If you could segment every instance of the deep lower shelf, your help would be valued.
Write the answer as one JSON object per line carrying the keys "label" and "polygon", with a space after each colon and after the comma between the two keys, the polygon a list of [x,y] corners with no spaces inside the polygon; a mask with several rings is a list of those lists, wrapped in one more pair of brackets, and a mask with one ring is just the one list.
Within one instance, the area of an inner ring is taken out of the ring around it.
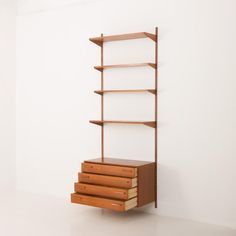
{"label": "deep lower shelf", "polygon": [[105,93],[135,93],[144,92],[148,92],[154,94],[156,94],[156,90],[154,89],[139,89],[135,90],[99,90],[93,91],[96,93],[100,95],[104,94]]}
{"label": "deep lower shelf", "polygon": [[110,65],[98,66],[94,66],[95,69],[101,72],[106,69],[121,68],[136,67],[142,67],[149,66],[155,69],[156,69],[156,65],[155,63],[151,63],[147,62],[149,63],[141,63],[125,64],[118,64]]}
{"label": "deep lower shelf", "polygon": [[104,124],[132,124],[136,125],[134,124],[139,124],[154,128],[156,128],[156,122],[154,121],[128,121],[112,120],[90,120],[90,124],[91,123],[102,126]]}
{"label": "deep lower shelf", "polygon": [[128,40],[144,38],[148,38],[156,42],[156,35],[154,34],[149,33],[145,32],[136,32],[138,33],[133,33],[125,34],[115,35],[99,37],[90,38],[89,40],[96,44],[100,46],[104,43],[102,42],[109,42],[113,41]]}

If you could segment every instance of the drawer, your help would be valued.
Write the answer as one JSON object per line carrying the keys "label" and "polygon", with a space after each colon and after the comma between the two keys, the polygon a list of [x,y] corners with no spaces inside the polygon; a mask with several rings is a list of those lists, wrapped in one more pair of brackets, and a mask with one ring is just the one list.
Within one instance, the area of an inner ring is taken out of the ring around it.
{"label": "drawer", "polygon": [[137,178],[132,178],[118,177],[102,175],[93,174],[83,173],[79,173],[79,182],[86,183],[96,184],[101,185],[115,187],[128,188],[132,188],[137,186]]}
{"label": "drawer", "polygon": [[137,196],[137,187],[129,189],[125,189],[109,187],[96,185],[80,183],[75,183],[75,192],[85,194],[95,195],[105,197],[119,199],[127,200]]}
{"label": "drawer", "polygon": [[136,177],[137,175],[137,168],[127,167],[120,166],[106,165],[102,164],[86,163],[82,163],[82,172],[94,173],[108,175],[126,177]]}
{"label": "drawer", "polygon": [[126,211],[137,206],[137,198],[133,198],[129,200],[126,201],[116,200],[105,198],[90,196],[85,195],[76,193],[72,193],[74,194],[71,194],[71,202],[74,203],[87,205],[97,207],[109,209],[117,211]]}

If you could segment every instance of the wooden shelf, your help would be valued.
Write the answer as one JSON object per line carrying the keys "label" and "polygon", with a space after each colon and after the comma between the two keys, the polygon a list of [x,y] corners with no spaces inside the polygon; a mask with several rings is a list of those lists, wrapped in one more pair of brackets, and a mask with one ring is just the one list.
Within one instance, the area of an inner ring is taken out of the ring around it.
{"label": "wooden shelf", "polygon": [[91,123],[102,126],[105,124],[132,124],[136,125],[134,124],[139,124],[147,126],[154,128],[156,128],[156,122],[154,121],[128,121],[112,120],[90,120],[90,124]]}
{"label": "wooden shelf", "polygon": [[154,89],[138,89],[136,90],[99,90],[93,91],[96,93],[100,95],[103,95],[105,93],[136,93],[143,92],[147,92],[151,93],[155,95],[156,94],[156,90]]}
{"label": "wooden shelf", "polygon": [[142,67],[149,66],[155,69],[156,69],[156,64],[152,63],[135,63],[133,64],[118,64],[110,65],[98,66],[94,66],[95,69],[100,71],[101,72],[106,69],[121,68],[136,67]]}
{"label": "wooden shelf", "polygon": [[134,160],[126,159],[114,158],[104,157],[104,159],[102,162],[101,156],[100,158],[90,159],[91,160],[86,160],[85,163],[92,163],[99,164],[110,165],[121,166],[134,167],[138,167],[144,165],[146,165],[154,162],[146,161]]}
{"label": "wooden shelf", "polygon": [[109,36],[99,37],[90,38],[89,40],[96,44],[100,46],[105,42],[117,41],[124,40],[128,40],[144,38],[148,38],[156,42],[156,35],[154,34],[149,33],[145,32],[139,32],[137,33],[131,33],[127,34],[113,35]]}

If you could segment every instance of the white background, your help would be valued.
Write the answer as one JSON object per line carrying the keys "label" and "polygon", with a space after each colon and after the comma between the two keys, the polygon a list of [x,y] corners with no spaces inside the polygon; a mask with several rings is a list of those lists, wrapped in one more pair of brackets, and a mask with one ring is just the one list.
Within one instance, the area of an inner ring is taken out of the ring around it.
{"label": "white background", "polygon": [[16,74],[15,65],[16,60],[15,55],[15,43],[16,25],[15,21],[16,7],[15,1],[0,0],[0,192],[11,190],[15,189],[15,150],[16,152],[15,143],[15,126],[16,118],[15,113],[16,109],[15,102],[15,97],[16,91],[15,86],[16,84],[15,77],[16,79],[15,72]]}
{"label": "white background", "polygon": [[[154,32],[154,27],[158,25],[160,33],[159,54],[159,134],[158,153],[159,157],[158,172],[158,211],[151,206],[143,209],[150,212],[192,219],[236,228],[236,193],[235,176],[236,162],[235,158],[236,150],[235,139],[236,133],[235,80],[236,2],[232,0],[202,1],[173,0],[79,1],[34,1],[20,0],[18,4],[17,29],[16,118],[16,141],[17,189],[69,199],[80,165],[83,160],[100,156],[100,128],[89,124],[87,120],[99,118],[100,97],[91,91],[99,88],[99,72],[92,69],[93,65],[99,65],[99,48],[88,41],[88,37],[97,36],[101,33],[108,34],[142,31]],[[106,127],[106,156],[153,160],[153,129],[140,126],[123,126],[115,125]],[[105,97],[106,118],[116,119],[153,119],[153,98],[152,94],[139,94],[111,95]],[[153,61],[153,53],[154,45],[152,41],[145,39],[133,41],[110,43],[105,46],[105,64]],[[106,88],[140,88],[153,86],[153,69],[139,68],[138,70],[130,69],[109,71],[105,73]],[[14,83],[9,93],[5,94],[4,99],[14,106],[11,100],[14,96]],[[14,150],[14,132],[12,132],[7,154]],[[4,132],[4,138],[14,126],[10,125]],[[12,154],[5,159],[4,164],[13,160]],[[10,111],[3,113],[11,117],[12,110],[7,106]]]}

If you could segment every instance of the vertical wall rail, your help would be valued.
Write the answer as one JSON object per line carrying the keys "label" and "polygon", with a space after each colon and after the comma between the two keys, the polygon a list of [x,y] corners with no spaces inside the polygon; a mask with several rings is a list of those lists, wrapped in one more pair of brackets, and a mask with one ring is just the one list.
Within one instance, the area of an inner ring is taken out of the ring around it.
{"label": "vertical wall rail", "polygon": [[[104,125],[102,125],[101,128],[101,157],[103,163],[104,161]],[[104,119],[104,96],[102,92],[101,97],[101,121],[105,120]],[[103,75],[104,73],[102,69],[101,74],[101,91],[103,91],[104,87],[104,75]],[[103,45],[104,45],[102,40],[101,49],[101,65],[102,67],[104,63],[103,54],[103,49],[104,51]],[[103,37],[103,34],[101,34],[101,37]]]}
{"label": "vertical wall rail", "polygon": [[156,123],[155,134],[155,139],[154,137],[155,143],[155,208],[157,208],[157,170],[158,154],[157,156],[158,149],[157,151],[158,133],[157,135],[158,127],[157,129],[158,125],[158,29],[156,26],[155,31],[156,38],[155,47],[155,62],[156,66],[155,71],[155,88],[156,92],[155,97],[155,119]]}

